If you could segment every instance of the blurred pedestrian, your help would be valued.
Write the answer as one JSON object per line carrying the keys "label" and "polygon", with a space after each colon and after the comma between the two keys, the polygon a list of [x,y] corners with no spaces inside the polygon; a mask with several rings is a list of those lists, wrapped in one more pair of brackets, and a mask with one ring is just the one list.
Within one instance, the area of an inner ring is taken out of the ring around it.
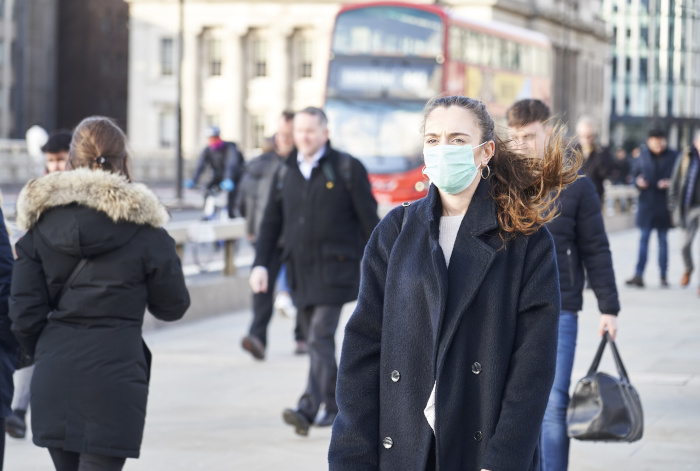
{"label": "blurred pedestrian", "polygon": [[[571,377],[577,340],[578,324],[578,312],[582,309],[585,272],[597,299],[601,314],[598,330],[599,337],[607,330],[614,340],[617,330],[617,315],[620,309],[611,254],[602,216],[600,201],[591,180],[582,174],[579,179],[561,191],[556,206],[557,217],[546,224],[554,239],[559,277],[562,309],[559,318],[556,372],[542,426],[542,454],[544,471],[566,471],[568,467],[569,443],[566,418]],[[507,112],[509,136],[521,152],[540,157],[549,146],[554,129],[550,121],[550,110],[541,100],[521,100],[513,105]]]}
{"label": "blurred pedestrian", "polygon": [[331,426],[337,412],[335,393],[337,366],[335,355],[335,334],[343,304],[356,300],[359,286],[360,264],[364,247],[378,221],[377,204],[372,194],[366,170],[358,160],[333,148],[328,139],[327,117],[321,108],[308,107],[294,116],[294,142],[296,147],[285,163],[285,171],[276,173],[272,184],[281,197],[269,198],[260,229],[255,260],[249,281],[254,294],[269,290],[269,273],[277,255],[277,247],[280,236],[284,239],[282,260],[287,264],[294,302],[297,306],[302,328],[308,338],[310,365],[307,386],[295,409],[284,409],[283,420],[295,428],[296,433],[306,436],[323,403],[325,414],[314,423],[319,426]]}
{"label": "blurred pedestrian", "polygon": [[[254,244],[258,235],[265,208],[271,193],[273,198],[278,198],[277,189],[272,187],[272,180],[294,148],[293,135],[293,127],[294,113],[286,110],[280,118],[274,138],[274,148],[247,163],[244,175],[241,180],[239,198],[242,215],[246,218],[248,237]],[[253,293],[253,320],[248,333],[242,340],[242,347],[258,360],[264,359],[267,342],[267,328],[273,313],[273,304],[276,282],[282,263],[282,239],[273,247],[274,253],[270,255],[270,263],[268,267],[268,277],[271,282],[265,291]],[[295,334],[298,350],[303,347],[298,344],[305,344],[305,339],[298,325]],[[291,298],[286,294],[287,303],[285,307],[288,312],[294,308]]]}
{"label": "blurred pedestrian", "polygon": [[[10,320],[8,316],[8,304],[14,259],[13,253],[5,223],[2,209],[2,200],[0,196],[0,424],[4,427],[6,419],[12,412],[11,406],[13,395],[13,373],[17,364],[19,348],[17,341],[10,329]],[[5,443],[5,433],[0,433],[0,471],[3,470]]]}
{"label": "blurred pedestrian", "polygon": [[235,217],[235,207],[237,186],[243,174],[244,166],[244,160],[243,156],[234,142],[223,141],[220,136],[220,129],[216,126],[210,126],[207,130],[208,145],[201,153],[193,178],[184,182],[185,188],[194,188],[207,167],[211,169],[211,176],[206,185],[207,191],[217,192],[221,190],[228,192],[228,216],[231,218]]}
{"label": "blurred pedestrian", "polygon": [[66,172],[53,173],[29,182],[21,192],[17,202],[17,224],[28,231],[18,242],[10,302],[12,330],[25,351],[36,359],[31,398],[33,443],[48,448],[56,470],[121,470],[126,458],[138,458],[143,433],[150,371],[150,353],[140,335],[146,307],[158,319],[172,321],[181,318],[189,304],[189,296],[173,240],[162,227],[168,218],[167,211],[146,187],[131,182],[125,134],[108,118],[92,117],[81,122],[74,133]]}
{"label": "blurred pedestrian", "polygon": [[[31,380],[34,369],[34,365],[20,369],[14,374],[15,392],[12,402],[12,413],[6,420],[5,429],[7,434],[14,438],[24,438],[26,435],[26,413],[30,404],[31,384]],[[46,143],[41,149],[44,152],[46,160],[46,168],[45,173],[51,173],[59,171],[64,171],[67,163],[72,137],[71,133],[67,131],[57,131],[51,135]]]}
{"label": "blurred pedestrian", "polygon": [[618,148],[615,152],[615,159],[611,177],[612,183],[618,185],[625,185],[632,184],[632,180],[630,176],[631,166],[631,158],[627,153],[624,148]]}
{"label": "blurred pedestrian", "polygon": [[641,234],[637,265],[634,276],[626,281],[626,285],[644,287],[643,276],[647,260],[649,239],[653,229],[657,231],[659,247],[658,261],[660,270],[660,283],[662,287],[668,287],[667,275],[668,261],[668,252],[667,233],[671,225],[670,213],[668,209],[668,189],[670,185],[670,179],[677,157],[677,152],[668,148],[665,130],[653,129],[648,132],[647,145],[641,149],[640,156],[636,159],[632,172],[635,183],[640,192],[638,200],[636,223],[641,230]]}
{"label": "blurred pedestrian", "polygon": [[[678,160],[673,171],[668,196],[669,208],[673,213],[675,222],[683,228],[683,239],[682,252],[685,269],[681,279],[681,286],[685,287],[689,284],[694,267],[692,256],[692,249],[693,241],[700,225],[700,128],[694,134],[693,144]],[[697,293],[700,295],[700,286]]]}
{"label": "blurred pedestrian", "polygon": [[346,327],[338,381],[338,416],[334,425],[329,454],[331,471],[367,469],[398,470],[418,469],[511,470],[540,469],[539,433],[555,371],[560,292],[553,239],[544,224],[552,218],[550,193],[575,180],[580,162],[565,164],[564,136],[559,132],[541,160],[517,155],[494,134],[494,122],[480,101],[459,95],[431,99],[424,109],[424,171],[432,182],[427,197],[407,207],[396,208],[381,221],[367,246],[363,260],[361,289],[357,307]]}
{"label": "blurred pedestrian", "polygon": [[600,200],[604,204],[604,181],[610,178],[613,166],[613,160],[607,147],[604,147],[598,143],[595,125],[593,120],[589,117],[584,116],[578,122],[576,126],[577,139],[578,141],[577,150],[580,151],[584,159],[583,168],[586,174],[594,184]]}

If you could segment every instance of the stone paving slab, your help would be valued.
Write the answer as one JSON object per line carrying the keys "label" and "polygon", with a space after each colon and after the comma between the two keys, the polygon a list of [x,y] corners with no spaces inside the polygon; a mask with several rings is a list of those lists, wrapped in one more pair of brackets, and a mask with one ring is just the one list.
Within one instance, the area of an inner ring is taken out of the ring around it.
{"label": "stone paving slab", "polygon": [[[142,457],[138,460],[128,460],[125,470],[204,470],[213,471],[278,469],[312,471],[327,469],[326,454],[330,436],[330,429],[312,429],[309,438],[297,437],[281,420],[281,409],[294,405],[304,386],[308,359],[291,354],[293,323],[289,318],[274,316],[270,333],[270,350],[266,362],[256,362],[240,350],[239,341],[246,331],[250,316],[249,312],[239,312],[147,332],[146,338],[154,355],[153,371]],[[691,289],[679,289],[678,284],[682,270],[678,247],[680,234],[672,232],[669,239],[671,250],[670,289],[659,289],[654,236],[652,240],[646,279],[649,288],[641,290],[624,287],[624,279],[632,274],[636,258],[638,233],[633,230],[610,235],[622,307],[618,345],[633,383],[639,391],[645,411],[646,426],[644,438],[635,444],[572,443],[570,470],[578,471],[700,470],[700,299],[696,293],[700,278],[696,273]],[[577,355],[574,367],[574,381],[585,374],[598,344],[596,302],[591,292],[586,291],[584,308],[580,316]],[[5,470],[28,471],[52,469],[47,451],[32,446],[31,441],[8,439]],[[606,353],[600,369],[613,373],[614,367],[610,355]],[[342,313],[341,326],[353,311],[349,304]],[[339,346],[343,332],[340,328],[337,336]]]}

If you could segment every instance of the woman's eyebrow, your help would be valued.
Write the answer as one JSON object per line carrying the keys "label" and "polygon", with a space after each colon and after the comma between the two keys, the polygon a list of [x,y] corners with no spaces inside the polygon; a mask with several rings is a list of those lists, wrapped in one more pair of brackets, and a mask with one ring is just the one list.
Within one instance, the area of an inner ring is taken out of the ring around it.
{"label": "woman's eyebrow", "polygon": [[[465,136],[472,137],[469,133],[465,132],[455,132],[448,134],[448,137],[461,136]],[[437,137],[441,135],[442,134],[434,133],[427,133],[423,136],[428,137]]]}

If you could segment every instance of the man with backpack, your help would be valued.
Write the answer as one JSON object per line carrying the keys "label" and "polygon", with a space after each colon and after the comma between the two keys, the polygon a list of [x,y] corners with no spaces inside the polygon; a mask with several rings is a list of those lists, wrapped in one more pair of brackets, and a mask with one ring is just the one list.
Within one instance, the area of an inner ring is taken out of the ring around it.
{"label": "man with backpack", "polygon": [[296,433],[306,436],[321,406],[325,404],[325,415],[315,423],[319,426],[331,426],[336,415],[335,388],[337,373],[335,354],[335,334],[343,304],[356,300],[359,290],[360,264],[364,247],[378,221],[377,207],[364,166],[357,160],[332,148],[328,139],[327,117],[322,109],[309,107],[296,114],[294,120],[294,140],[296,148],[273,180],[273,190],[279,196],[269,198],[262,221],[256,247],[256,256],[249,282],[254,293],[265,292],[269,286],[268,268],[272,263],[279,237],[284,239],[282,260],[287,264],[293,299],[298,311],[302,328],[308,333],[310,367],[306,389],[295,409],[286,409],[283,414],[284,421],[295,428]]}

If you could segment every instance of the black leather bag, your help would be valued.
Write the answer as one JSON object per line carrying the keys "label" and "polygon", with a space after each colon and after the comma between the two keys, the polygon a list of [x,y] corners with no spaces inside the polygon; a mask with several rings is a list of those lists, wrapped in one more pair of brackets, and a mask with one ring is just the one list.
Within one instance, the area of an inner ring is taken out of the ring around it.
{"label": "black leather bag", "polygon": [[[638,393],[631,384],[615,344],[606,331],[588,373],[576,386],[567,410],[568,436],[579,440],[633,442],[643,438],[643,409]],[[618,371],[619,377],[597,371],[606,343],[610,344]]]}

